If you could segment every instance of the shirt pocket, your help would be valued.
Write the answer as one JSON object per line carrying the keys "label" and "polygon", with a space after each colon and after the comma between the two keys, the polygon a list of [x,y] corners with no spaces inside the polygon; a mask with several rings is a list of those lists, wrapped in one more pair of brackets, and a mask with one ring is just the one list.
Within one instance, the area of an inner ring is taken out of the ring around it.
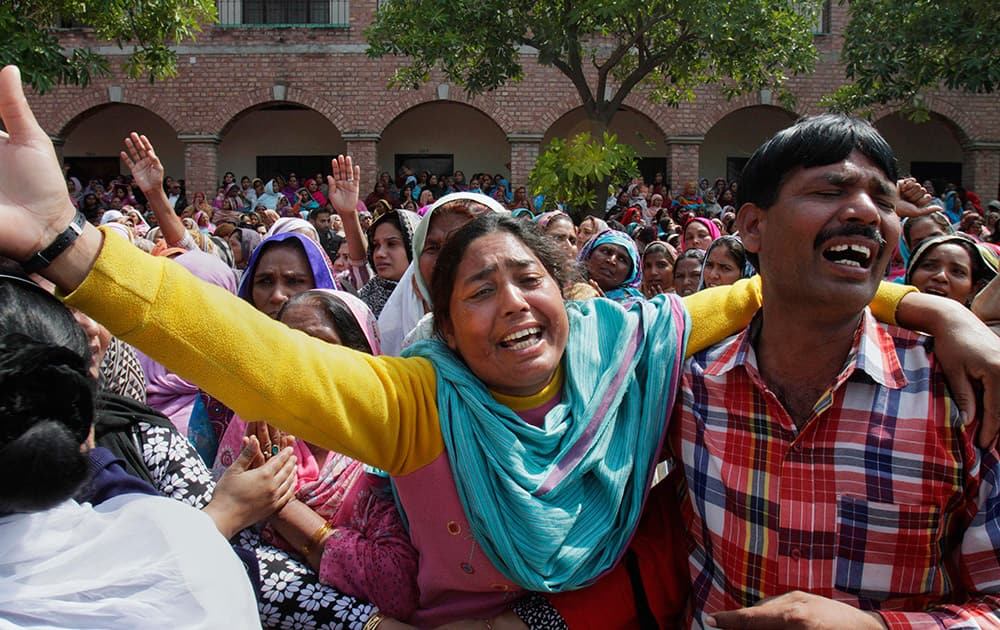
{"label": "shirt pocket", "polygon": [[939,539],[941,510],[937,505],[912,505],[881,503],[850,496],[843,496],[838,499],[837,530],[837,554],[835,562],[835,587],[840,591],[880,601],[899,596],[932,593],[940,561]]}

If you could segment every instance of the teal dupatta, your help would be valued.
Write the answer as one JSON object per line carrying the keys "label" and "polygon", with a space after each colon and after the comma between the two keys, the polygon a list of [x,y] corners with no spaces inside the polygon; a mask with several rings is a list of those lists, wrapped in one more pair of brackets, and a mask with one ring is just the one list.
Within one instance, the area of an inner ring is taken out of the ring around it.
{"label": "teal dupatta", "polygon": [[443,342],[432,340],[413,345],[404,355],[425,357],[433,363],[437,374],[437,402],[443,436],[460,499],[478,544],[501,573],[526,589],[549,592],[577,589],[594,581],[617,563],[637,527],[676,394],[690,323],[681,301],[673,295],[660,295],[650,301],[632,304],[627,310],[607,299],[567,303],[570,326],[569,340],[563,359],[565,379],[560,402],[545,415],[544,427],[531,426],[493,398],[487,388]]}

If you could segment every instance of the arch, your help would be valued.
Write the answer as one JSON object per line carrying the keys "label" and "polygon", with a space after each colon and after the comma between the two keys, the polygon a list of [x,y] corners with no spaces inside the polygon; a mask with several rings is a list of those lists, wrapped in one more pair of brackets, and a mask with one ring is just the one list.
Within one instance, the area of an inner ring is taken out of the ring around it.
{"label": "arch", "polygon": [[929,121],[923,122],[913,122],[895,110],[883,115],[873,123],[894,150],[902,174],[911,174],[923,180],[930,179],[939,187],[950,181],[961,185],[965,156],[963,145],[969,140],[962,128],[949,118],[932,110]]}
{"label": "arch", "polygon": [[216,111],[208,123],[206,131],[224,137],[241,116],[258,109],[276,104],[282,104],[302,107],[316,111],[328,120],[338,131],[354,128],[344,111],[337,107],[333,103],[311,91],[295,86],[288,86],[285,100],[275,101],[273,87],[269,86],[235,94],[234,98],[225,100],[223,107]]}
{"label": "arch", "polygon": [[502,99],[486,96],[471,97],[464,92],[456,90],[450,85],[448,98],[444,99],[433,98],[425,89],[399,93],[399,99],[392,99],[376,111],[376,118],[369,123],[369,128],[383,130],[388,128],[392,125],[402,116],[418,107],[438,103],[452,103],[464,105],[477,111],[489,119],[506,135],[515,131],[512,117],[509,112],[510,108],[504,106]]}
{"label": "arch", "polygon": [[800,114],[777,105],[764,103],[761,102],[760,92],[753,92],[740,95],[730,100],[722,99],[711,99],[715,101],[713,107],[701,111],[694,122],[692,132],[702,135],[707,135],[711,129],[728,116],[745,109],[757,107],[764,107],[769,109],[783,111],[790,117],[793,122],[799,118]]}
{"label": "arch", "polygon": [[[978,126],[977,122],[970,117],[970,112],[961,111],[952,103],[946,99],[930,95],[925,100],[925,104],[932,121],[939,121],[948,126],[960,144],[964,145],[978,135],[970,131]],[[893,116],[899,116],[901,111],[899,107],[884,106],[874,110],[870,118],[876,126],[881,122]]]}
{"label": "arch", "polygon": [[223,173],[231,171],[239,178],[245,175],[252,178],[258,176],[266,180],[272,175],[279,172],[285,175],[294,172],[300,177],[300,186],[316,172],[327,173],[331,156],[347,152],[347,146],[340,130],[331,121],[329,116],[296,101],[271,101],[256,104],[233,115],[223,127],[218,147],[217,172],[212,175],[212,180],[219,181]]}
{"label": "arch", "polygon": [[[380,171],[397,172],[397,156],[452,155],[452,170],[462,170],[468,177],[475,172],[505,173],[509,175],[510,149],[507,134],[495,119],[481,109],[456,100],[437,100],[420,103],[401,112],[383,129],[378,148],[378,166]],[[438,171],[447,170],[442,163],[438,163]],[[435,170],[432,164],[427,170]]]}
{"label": "arch", "polygon": [[127,105],[135,106],[148,111],[167,124],[175,130],[183,128],[182,120],[175,108],[168,103],[161,103],[160,99],[138,90],[123,90],[121,100],[111,101],[107,90],[94,89],[85,91],[73,92],[74,96],[80,96],[64,104],[66,106],[59,109],[54,119],[53,127],[57,129],[57,136],[64,138],[83,120],[92,114],[92,111],[106,106]]}
{"label": "arch", "polygon": [[[666,136],[662,129],[651,116],[630,106],[623,106],[616,114],[609,127],[609,131],[617,135],[619,141],[633,146],[640,158],[653,157],[661,157],[667,155]],[[542,149],[554,138],[559,137],[567,139],[583,131],[595,132],[594,125],[586,117],[582,107],[578,105],[552,122],[546,129],[541,143]]]}
{"label": "arch", "polygon": [[718,119],[706,132],[699,152],[699,174],[712,180],[721,177],[731,180],[735,179],[745,159],[749,157],[757,147],[779,130],[795,123],[796,115],[783,108],[756,104],[736,108]]}
{"label": "arch", "polygon": [[163,164],[166,174],[183,178],[185,162],[184,147],[177,137],[177,132],[170,122],[149,109],[136,105],[116,102],[100,104],[76,115],[63,129],[62,156],[72,169],[78,169],[75,174],[106,178],[126,171],[119,159],[119,153],[124,148],[123,140],[131,131],[137,131],[149,136]]}

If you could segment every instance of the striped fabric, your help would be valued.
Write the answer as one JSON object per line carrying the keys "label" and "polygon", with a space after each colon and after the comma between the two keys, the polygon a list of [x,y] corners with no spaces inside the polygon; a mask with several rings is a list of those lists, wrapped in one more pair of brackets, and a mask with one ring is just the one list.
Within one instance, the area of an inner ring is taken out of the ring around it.
{"label": "striped fabric", "polygon": [[996,482],[999,469],[996,450],[981,454],[974,446],[975,427],[963,428],[942,374],[928,348],[928,338],[879,323],[866,311],[844,369],[815,405],[812,417],[799,429],[760,376],[751,342],[754,327],[690,359],[684,371],[679,419],[671,428],[671,447],[683,462],[689,490],[682,511],[693,540],[689,561],[693,584],[693,626],[703,626],[705,614],[753,605],[761,599],[799,589],[869,610],[879,610],[891,627],[998,627],[1000,620],[1000,505]]}

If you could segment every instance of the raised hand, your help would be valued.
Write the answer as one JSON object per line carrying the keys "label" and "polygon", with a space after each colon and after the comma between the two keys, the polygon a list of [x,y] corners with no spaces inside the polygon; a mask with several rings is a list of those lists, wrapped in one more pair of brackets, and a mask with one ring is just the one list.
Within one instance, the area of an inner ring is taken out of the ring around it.
{"label": "raised hand", "polygon": [[925,215],[937,211],[944,211],[940,205],[929,205],[932,197],[922,185],[913,177],[897,180],[897,191],[900,198],[896,205],[896,213],[902,218]]}
{"label": "raised hand", "polygon": [[76,212],[69,198],[63,173],[48,135],[41,129],[28,104],[22,88],[20,70],[15,66],[6,66],[0,73],[0,116],[7,131],[0,133],[0,253],[18,260],[25,260],[54,241],[57,235],[69,225]]}
{"label": "raised hand", "polygon": [[332,176],[328,176],[328,198],[334,209],[343,218],[351,213],[356,213],[360,187],[360,168],[354,165],[351,156],[340,155],[331,162]]}
{"label": "raised hand", "polygon": [[146,136],[133,132],[125,140],[126,151],[119,153],[122,159],[128,167],[140,188],[144,193],[162,187],[164,172],[162,164],[156,155],[153,146]]}

